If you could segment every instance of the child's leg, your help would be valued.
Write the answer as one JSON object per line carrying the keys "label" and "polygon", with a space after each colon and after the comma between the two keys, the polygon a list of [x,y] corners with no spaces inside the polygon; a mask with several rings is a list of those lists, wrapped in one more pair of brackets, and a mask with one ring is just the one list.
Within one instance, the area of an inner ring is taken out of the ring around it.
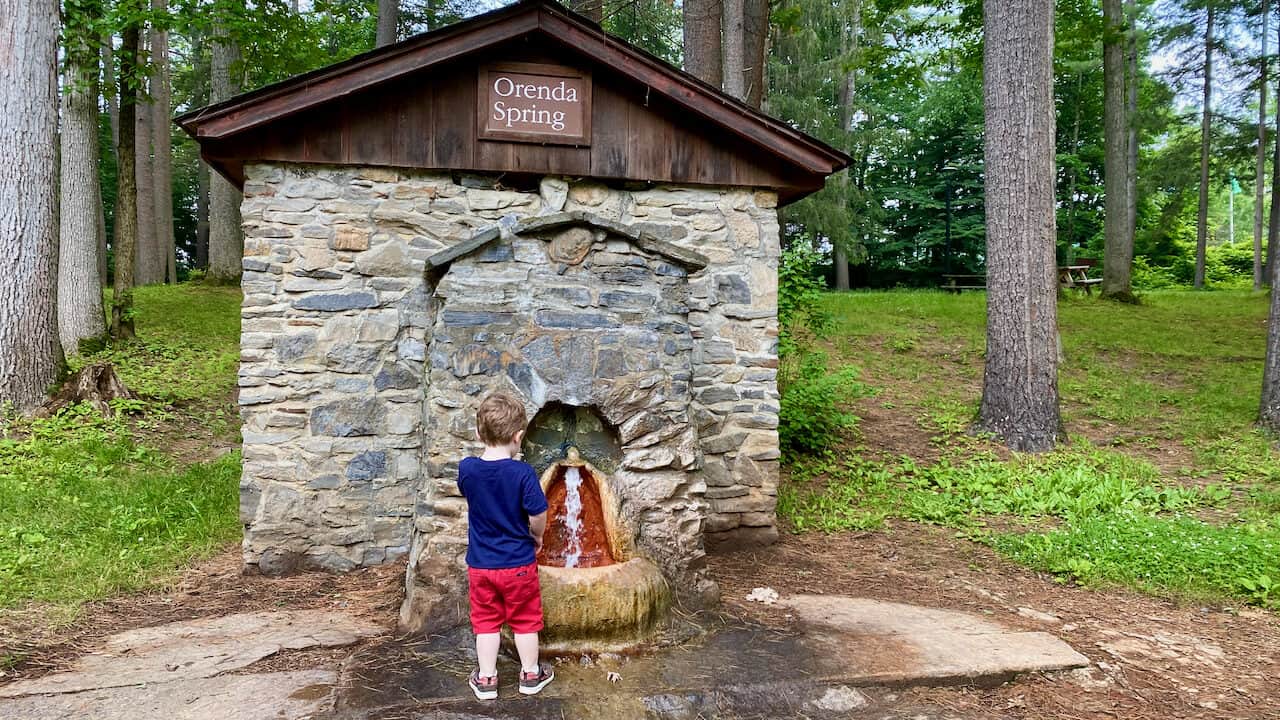
{"label": "child's leg", "polygon": [[538,633],[514,633],[514,638],[523,672],[537,672],[539,667],[539,637]]}
{"label": "child's leg", "polygon": [[[500,632],[476,634],[476,643],[479,671],[480,677],[492,677],[497,675],[496,663],[500,645]],[[536,634],[534,642],[536,665]],[[517,645],[519,640],[517,635]]]}

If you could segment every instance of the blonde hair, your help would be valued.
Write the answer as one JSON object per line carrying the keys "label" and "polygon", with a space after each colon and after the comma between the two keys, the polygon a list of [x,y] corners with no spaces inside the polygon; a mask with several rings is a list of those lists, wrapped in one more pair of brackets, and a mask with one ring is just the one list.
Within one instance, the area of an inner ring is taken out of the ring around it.
{"label": "blonde hair", "polygon": [[483,443],[488,446],[498,446],[507,444],[514,440],[517,434],[525,429],[527,422],[524,405],[511,395],[503,392],[495,392],[486,397],[479,406],[476,418],[478,435]]}

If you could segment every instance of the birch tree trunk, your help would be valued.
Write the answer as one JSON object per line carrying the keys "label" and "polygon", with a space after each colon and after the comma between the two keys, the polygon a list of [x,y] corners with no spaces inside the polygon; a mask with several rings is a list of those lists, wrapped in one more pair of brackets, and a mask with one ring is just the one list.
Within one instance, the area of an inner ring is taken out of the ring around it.
{"label": "birch tree trunk", "polygon": [[382,47],[396,42],[399,13],[399,0],[377,0],[377,12],[376,47]]}
{"label": "birch tree trunk", "polygon": [[1260,290],[1263,286],[1263,247],[1262,238],[1263,232],[1266,174],[1267,139],[1266,125],[1267,85],[1268,67],[1267,48],[1269,28],[1269,0],[1262,0],[1262,23],[1261,58],[1259,72],[1258,147],[1256,155],[1254,224],[1254,290]]}
{"label": "birch tree trunk", "polygon": [[745,101],[746,89],[745,66],[746,62],[745,25],[745,0],[722,0],[723,16],[722,24],[723,36],[723,86],[724,92],[739,100]]}
{"label": "birch tree trunk", "polygon": [[59,260],[57,290],[59,334],[64,353],[78,355],[80,340],[104,336],[106,331],[99,268],[99,238],[102,207],[99,169],[98,47],[95,41],[86,42],[86,28],[73,26],[69,19],[66,29],[67,40],[61,140]]}
{"label": "birch tree trunk", "polygon": [[1103,42],[1104,78],[1105,209],[1104,222],[1104,263],[1101,293],[1102,297],[1129,301],[1133,299],[1130,281],[1134,241],[1128,231],[1128,133],[1126,84],[1125,31],[1124,13],[1121,0],[1103,0],[1104,28]]}
{"label": "birch tree trunk", "polygon": [[985,165],[988,283],[987,353],[979,428],[995,435],[1013,449],[1023,451],[1051,450],[1061,433],[1057,380],[1055,232],[1055,124],[1052,65],[1054,8],[1053,0],[986,0],[984,7],[985,46],[984,51]]}
{"label": "birch tree trunk", "polygon": [[[210,220],[208,280],[222,284],[238,284],[241,273],[243,246],[240,214],[241,192],[219,174],[210,173]],[[235,41],[227,36],[225,28],[215,25],[212,37],[210,103],[228,99],[238,91],[238,85],[232,75],[232,69],[239,59],[239,50]]]}
{"label": "birch tree trunk", "polygon": [[1197,239],[1194,287],[1198,289],[1203,288],[1205,279],[1205,256],[1207,244],[1207,229],[1209,190],[1209,163],[1211,120],[1212,80],[1212,53],[1215,12],[1215,7],[1211,3],[1207,9],[1207,18],[1206,22],[1202,124],[1200,186],[1197,222]]}
{"label": "birch tree trunk", "polygon": [[683,30],[685,70],[696,77],[718,88],[722,87],[723,81],[721,28],[723,9],[722,0],[685,0],[683,4]]}
{"label": "birch tree trunk", "polygon": [[138,234],[138,199],[136,179],[135,135],[128,130],[136,127],[137,87],[130,79],[138,75],[137,63],[140,29],[137,24],[131,22],[123,29],[120,55],[119,93],[121,133],[118,146],[118,178],[114,241],[115,263],[111,309],[111,336],[117,340],[134,337],[133,305],[134,271]]}
{"label": "birch tree trunk", "polygon": [[[154,216],[156,231],[156,247],[159,257],[156,269],[159,273],[158,282],[176,283],[176,267],[172,188],[172,146],[170,117],[171,79],[169,56],[169,32],[162,26],[155,26],[151,33],[151,57],[154,68],[152,78],[152,144],[154,152]],[[152,10],[158,17],[168,13],[168,0],[152,0]]]}
{"label": "birch tree trunk", "polygon": [[0,141],[0,275],[0,406],[9,405],[23,413],[36,409],[45,399],[46,389],[55,381],[62,362],[56,314],[58,143],[57,41],[59,29],[59,4],[54,0],[0,0],[0,18],[5,18],[0,37]]}

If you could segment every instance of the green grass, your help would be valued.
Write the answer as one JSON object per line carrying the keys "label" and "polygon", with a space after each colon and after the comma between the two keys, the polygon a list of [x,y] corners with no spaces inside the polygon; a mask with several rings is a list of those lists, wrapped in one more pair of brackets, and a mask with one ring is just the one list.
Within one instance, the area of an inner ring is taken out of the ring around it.
{"label": "green grass", "polygon": [[[142,396],[139,400],[120,402],[113,418],[102,418],[86,406],[72,406],[47,420],[0,419],[0,609],[36,602],[73,609],[78,603],[152,585],[188,562],[225,546],[238,536],[237,507],[240,464],[238,452],[215,457],[215,444],[226,443],[238,427],[230,401],[238,356],[238,293],[234,290],[181,286],[140,288],[136,295],[138,341],[104,349],[74,364],[106,360],[114,362],[125,384]],[[177,456],[175,439],[186,439],[184,456]]]}
{"label": "green grass", "polygon": [[[1115,583],[1166,595],[1243,601],[1280,609],[1280,518],[1280,458],[1273,439],[1255,429],[1268,299],[1262,294],[1235,290],[1216,292],[1149,292],[1138,307],[1069,296],[1059,303],[1059,323],[1066,359],[1058,382],[1071,442],[1052,454],[1009,457],[967,433],[978,408],[985,337],[985,295],[913,291],[829,295],[826,302],[837,319],[835,331],[824,342],[835,364],[857,364],[881,407],[912,414],[932,450],[929,458],[883,459],[874,438],[794,463],[779,496],[779,512],[798,532],[875,529],[890,517],[950,526],[1014,560],[1087,585]],[[1152,457],[1172,457],[1156,466]]]}

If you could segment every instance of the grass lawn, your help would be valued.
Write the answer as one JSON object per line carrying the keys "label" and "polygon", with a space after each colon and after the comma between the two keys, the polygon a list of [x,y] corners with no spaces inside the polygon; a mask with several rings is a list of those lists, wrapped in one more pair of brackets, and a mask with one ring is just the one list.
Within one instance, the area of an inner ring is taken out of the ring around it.
{"label": "grass lawn", "polygon": [[239,423],[233,400],[238,353],[240,296],[237,288],[143,287],[136,292],[138,340],[75,361],[75,368],[92,361],[113,361],[126,385],[141,395],[139,400],[120,403],[113,418],[105,419],[82,407],[70,408],[54,417],[40,420],[0,419],[0,610],[36,603],[47,604],[50,611],[74,611],[79,603],[158,583],[193,559],[210,554],[238,537]]}
{"label": "grass lawn", "polygon": [[1280,458],[1271,439],[1254,429],[1261,380],[1267,296],[1244,291],[1149,293],[1139,307],[1070,296],[1060,303],[1060,326],[1066,359],[1060,375],[1063,416],[1071,442],[1051,454],[1018,457],[967,433],[980,402],[985,328],[985,295],[919,291],[827,295],[837,325],[823,342],[833,367],[852,364],[877,392],[854,409],[865,418],[854,440],[822,457],[793,458],[780,498],[780,512],[795,531],[871,529],[890,516],[949,526],[1015,560],[1070,581],[1092,584],[1115,583],[1189,599],[1237,600],[1280,609]]}

